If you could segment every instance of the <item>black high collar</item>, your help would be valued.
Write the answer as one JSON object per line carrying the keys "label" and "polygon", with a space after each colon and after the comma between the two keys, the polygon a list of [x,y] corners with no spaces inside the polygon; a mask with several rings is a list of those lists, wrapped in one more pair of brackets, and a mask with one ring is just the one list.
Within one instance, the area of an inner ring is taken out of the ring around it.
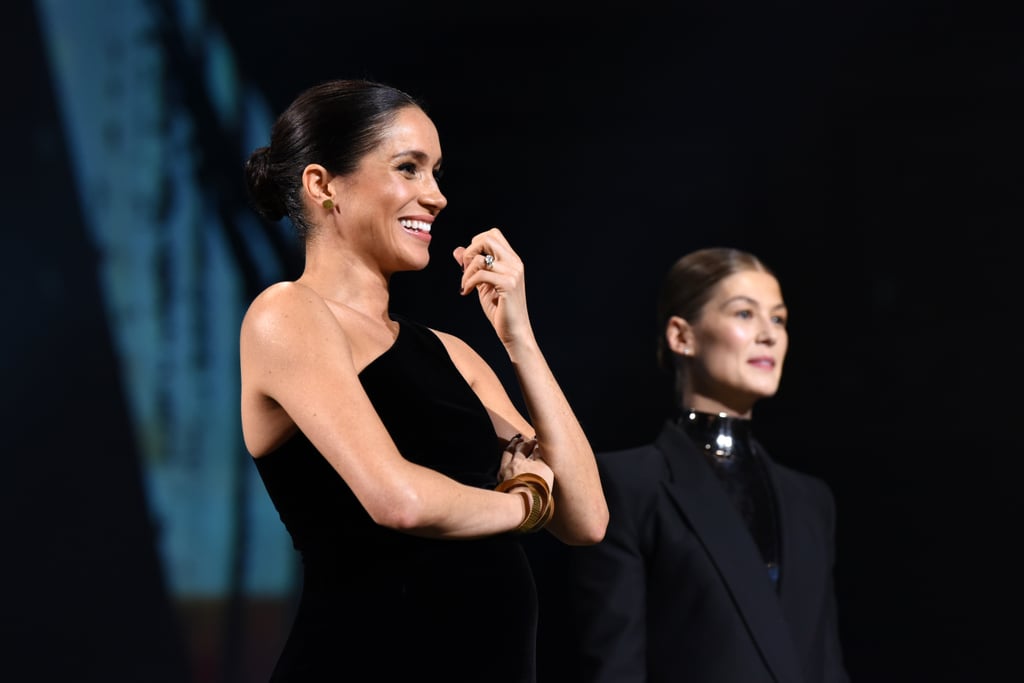
{"label": "black high collar", "polygon": [[708,413],[687,409],[677,419],[678,423],[688,435],[716,461],[733,461],[753,457],[753,440],[750,419],[731,416],[724,413]]}

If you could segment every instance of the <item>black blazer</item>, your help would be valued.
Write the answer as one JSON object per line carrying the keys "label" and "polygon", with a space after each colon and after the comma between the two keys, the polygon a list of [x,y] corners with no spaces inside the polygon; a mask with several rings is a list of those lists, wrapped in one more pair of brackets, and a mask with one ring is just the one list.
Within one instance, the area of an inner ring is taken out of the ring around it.
{"label": "black blazer", "polygon": [[653,445],[598,454],[598,463],[611,516],[605,540],[596,545],[569,549],[571,599],[585,683],[674,682],[757,683],[846,683],[849,679],[842,662],[833,585],[835,500],[823,481],[766,460],[780,508],[780,593],[776,593],[752,536],[701,452],[680,427],[667,421]]}

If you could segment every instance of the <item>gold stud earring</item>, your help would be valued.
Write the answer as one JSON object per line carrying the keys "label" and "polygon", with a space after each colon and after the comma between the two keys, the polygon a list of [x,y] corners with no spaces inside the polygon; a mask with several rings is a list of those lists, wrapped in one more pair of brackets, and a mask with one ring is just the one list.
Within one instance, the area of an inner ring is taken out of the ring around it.
{"label": "gold stud earring", "polygon": [[333,210],[334,206],[333,200],[329,199],[325,199],[322,203],[324,209],[328,210],[329,211]]}

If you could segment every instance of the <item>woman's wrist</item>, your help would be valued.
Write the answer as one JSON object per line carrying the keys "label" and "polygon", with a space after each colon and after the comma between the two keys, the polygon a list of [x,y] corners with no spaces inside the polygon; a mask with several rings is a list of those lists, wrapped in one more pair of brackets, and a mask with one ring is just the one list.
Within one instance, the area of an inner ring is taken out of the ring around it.
{"label": "woman's wrist", "polygon": [[498,483],[496,490],[502,492],[517,493],[523,496],[525,508],[525,515],[521,523],[514,529],[512,533],[523,534],[536,532],[542,529],[553,517],[554,509],[554,503],[549,486],[543,478],[537,475],[529,473],[524,473]]}

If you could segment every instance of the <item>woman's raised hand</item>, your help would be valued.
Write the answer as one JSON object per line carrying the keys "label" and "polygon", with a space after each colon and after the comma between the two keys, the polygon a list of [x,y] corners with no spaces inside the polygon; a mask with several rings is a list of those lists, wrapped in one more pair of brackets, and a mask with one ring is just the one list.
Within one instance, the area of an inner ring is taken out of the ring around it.
{"label": "woman's raised hand", "polygon": [[475,235],[468,246],[459,246],[453,252],[453,256],[462,268],[461,293],[465,295],[475,288],[478,294],[482,308],[503,343],[508,344],[525,333],[530,333],[525,291],[524,264],[497,227]]}

